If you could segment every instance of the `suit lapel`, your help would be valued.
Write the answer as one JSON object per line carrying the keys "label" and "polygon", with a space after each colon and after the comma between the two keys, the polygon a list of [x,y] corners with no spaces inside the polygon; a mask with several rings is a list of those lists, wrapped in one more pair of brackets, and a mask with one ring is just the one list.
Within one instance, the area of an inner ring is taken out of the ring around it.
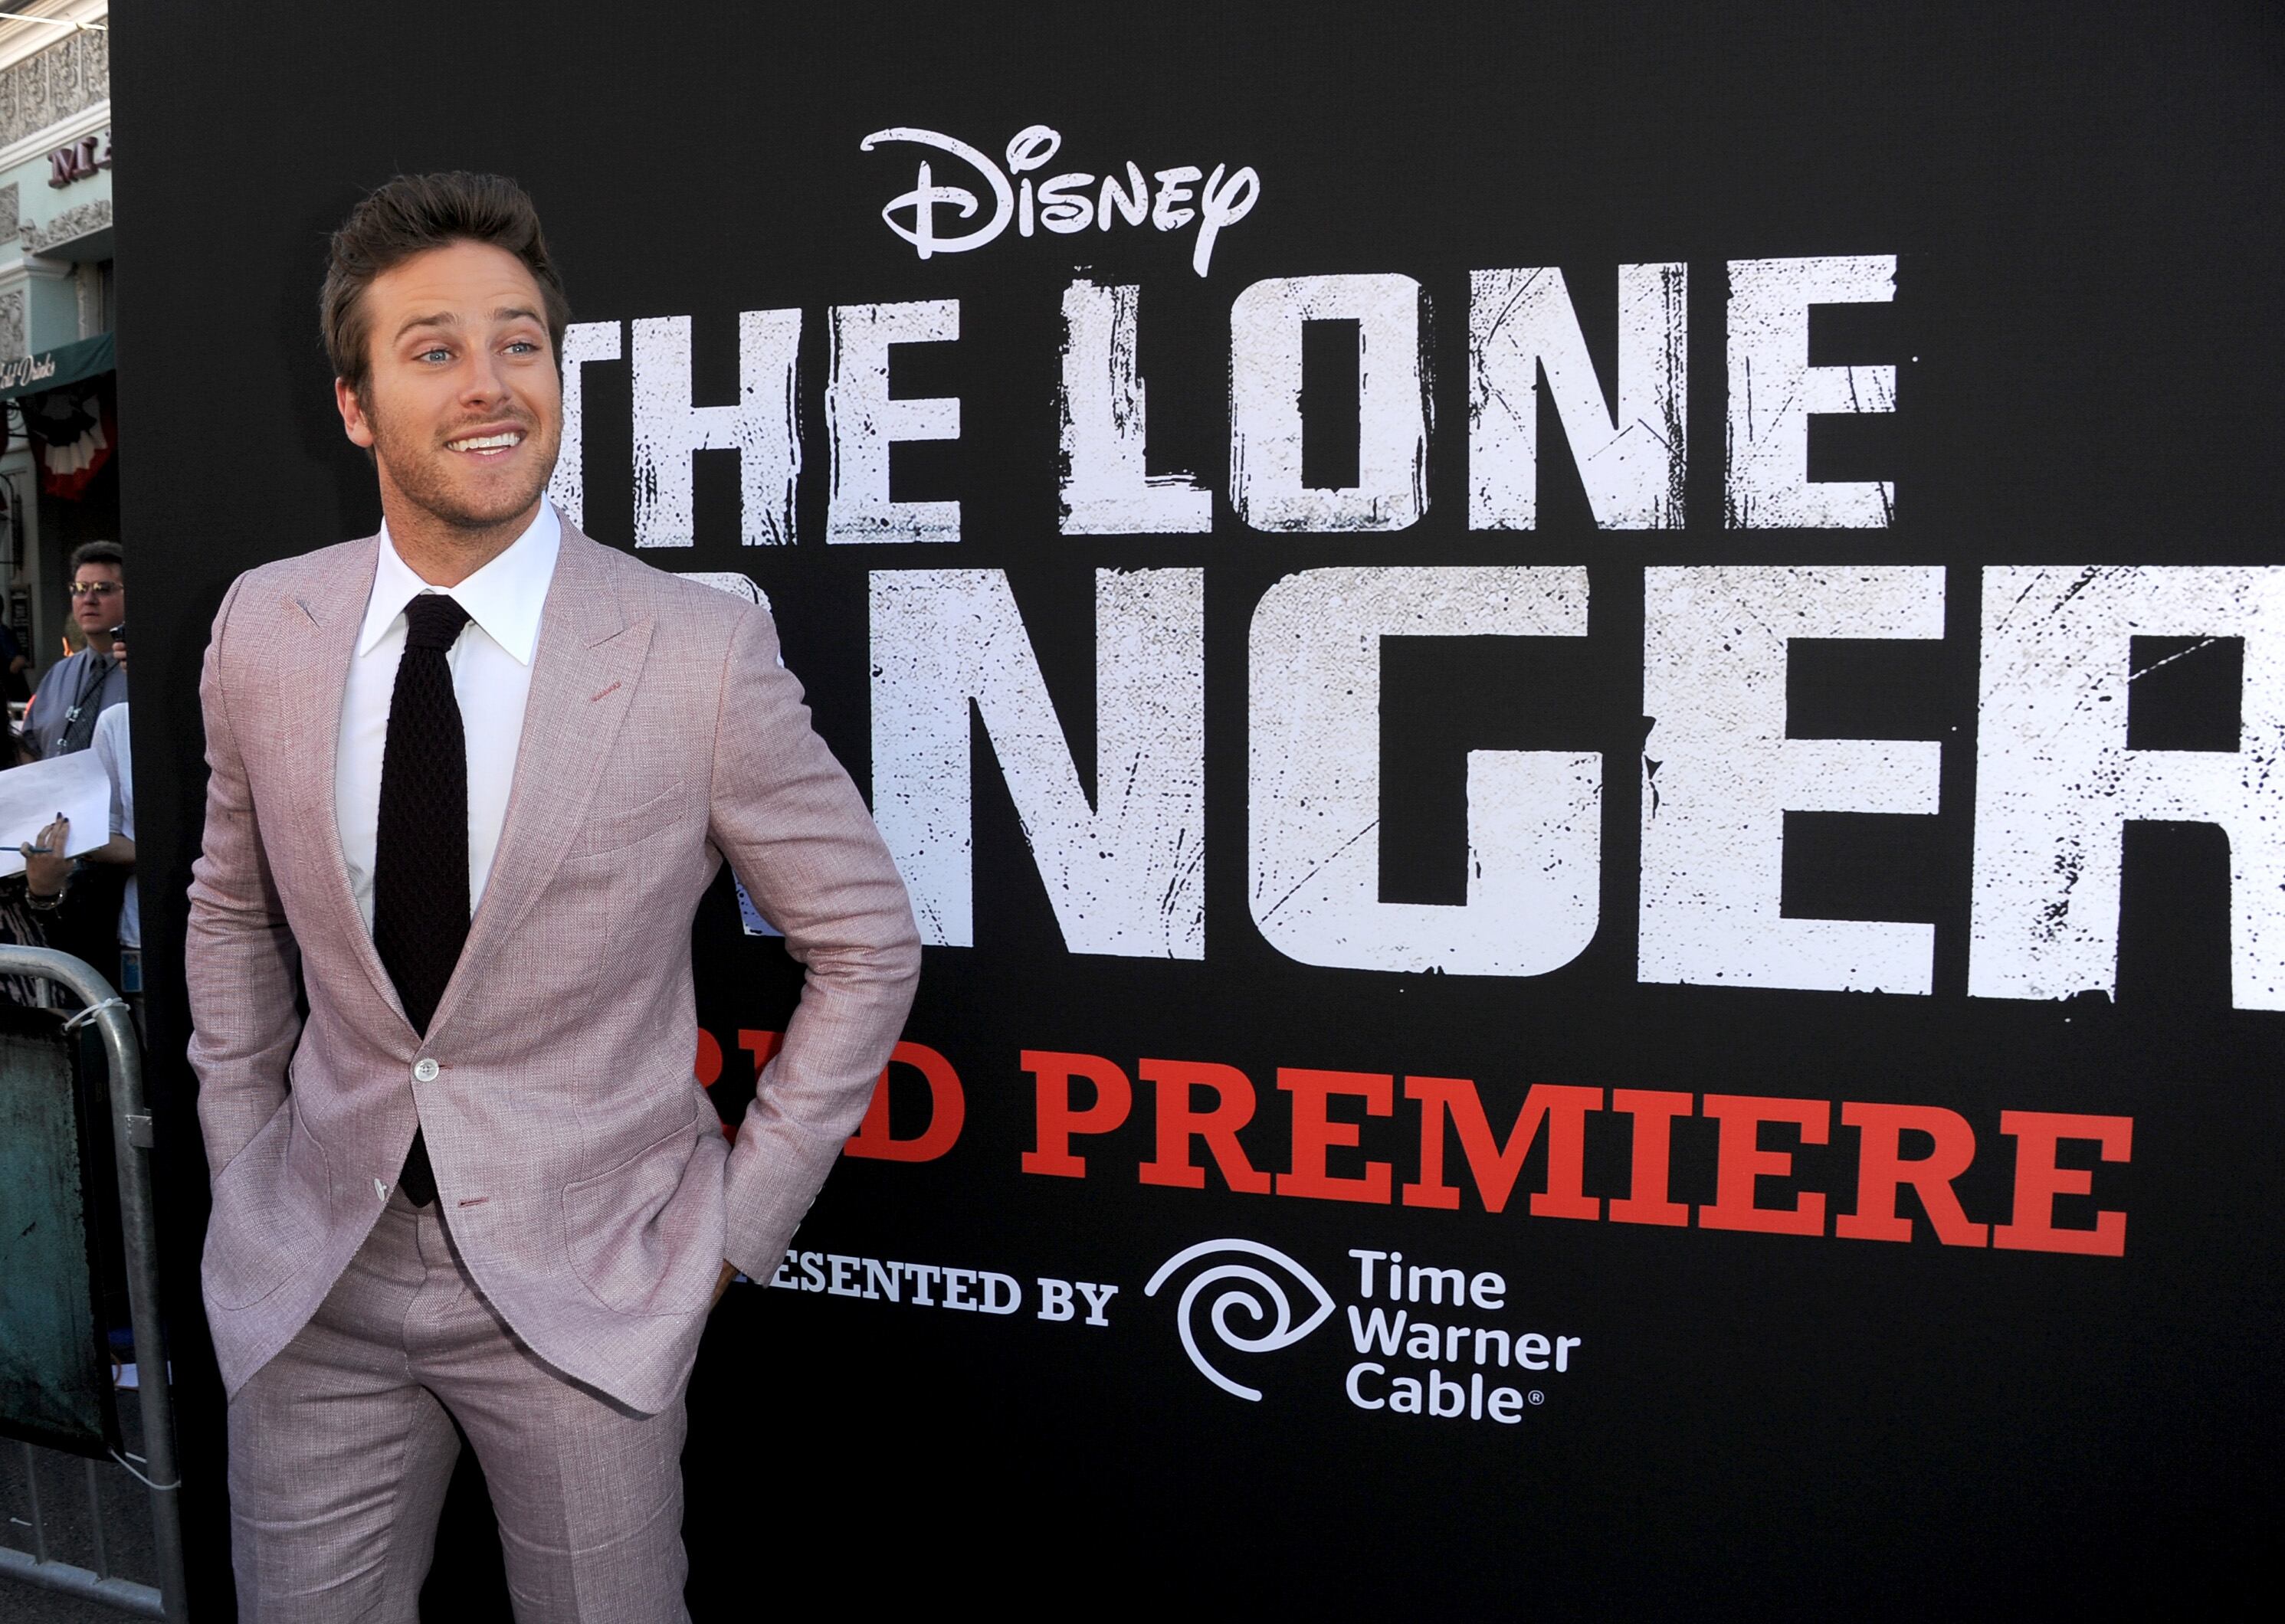
{"label": "suit lapel", "polygon": [[316,903],[323,926],[344,937],[382,1000],[403,1020],[402,1004],[357,907],[334,811],[336,767],[342,704],[351,659],[373,583],[380,544],[377,535],[344,550],[333,571],[294,598],[302,616],[288,616],[272,667],[278,681],[277,701],[286,738],[296,743],[277,757],[285,788],[279,804],[311,810],[294,825],[319,847],[310,867],[323,876]]}
{"label": "suit lapel", "polygon": [[508,938],[562,860],[584,819],[630,704],[655,624],[648,616],[631,624],[605,568],[604,550],[566,522],[543,614],[510,796],[494,860],[461,957],[429,1026],[432,1036],[444,1027],[498,946]]}

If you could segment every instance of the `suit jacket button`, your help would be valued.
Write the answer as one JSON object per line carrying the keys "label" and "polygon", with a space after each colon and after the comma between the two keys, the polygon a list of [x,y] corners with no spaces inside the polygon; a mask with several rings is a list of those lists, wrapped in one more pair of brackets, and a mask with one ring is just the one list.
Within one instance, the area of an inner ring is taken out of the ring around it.
{"label": "suit jacket button", "polygon": [[419,1060],[412,1069],[412,1075],[415,1080],[425,1083],[435,1080],[439,1073],[439,1064],[434,1057],[424,1057]]}

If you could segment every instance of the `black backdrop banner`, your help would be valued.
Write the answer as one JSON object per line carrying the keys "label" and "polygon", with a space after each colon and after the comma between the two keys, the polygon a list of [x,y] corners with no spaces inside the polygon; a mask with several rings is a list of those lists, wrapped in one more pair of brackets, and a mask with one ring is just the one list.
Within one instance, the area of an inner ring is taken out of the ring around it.
{"label": "black backdrop banner", "polygon": [[[930,945],[920,1000],[882,1094],[775,1278],[732,1291],[693,1383],[688,1526],[695,1615],[734,1618],[797,1574],[870,1597],[1079,1608],[1140,1595],[1217,1612],[1900,1613],[2183,1599],[2240,1568],[2277,1521],[2280,1063],[2285,1060],[2285,509],[2274,472],[2285,49],[2266,8],[1794,6],[1720,20],[1696,6],[1112,8],[983,20],[946,7],[128,5],[117,7],[122,386],[154,1047],[199,1596],[227,1617],[220,1397],[196,1338],[202,1197],[178,959],[202,784],[193,674],[214,607],[238,570],[374,528],[371,472],[336,427],[313,320],[325,234],[361,192],[398,170],[497,169],[533,192],[574,298],[561,504],[596,537],[773,605],[789,662],[899,858]],[[702,1076],[734,1123],[797,993],[798,973],[725,879],[697,920]],[[430,1592],[479,1617],[498,1583],[473,1474],[457,1498]]]}

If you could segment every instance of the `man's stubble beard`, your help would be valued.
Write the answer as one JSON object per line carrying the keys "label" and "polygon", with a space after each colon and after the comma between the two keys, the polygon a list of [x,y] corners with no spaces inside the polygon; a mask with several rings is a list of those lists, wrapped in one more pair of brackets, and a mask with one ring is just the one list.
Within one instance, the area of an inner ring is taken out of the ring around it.
{"label": "man's stubble beard", "polygon": [[[419,435],[401,434],[367,404],[364,411],[374,431],[374,456],[401,495],[424,513],[452,530],[474,532],[494,529],[529,511],[545,490],[560,451],[560,425],[554,438],[537,444],[529,486],[481,509],[467,506],[444,476],[444,466],[439,459],[457,455],[431,441],[420,443]],[[527,447],[538,443],[542,426],[520,412],[506,415],[525,428]]]}

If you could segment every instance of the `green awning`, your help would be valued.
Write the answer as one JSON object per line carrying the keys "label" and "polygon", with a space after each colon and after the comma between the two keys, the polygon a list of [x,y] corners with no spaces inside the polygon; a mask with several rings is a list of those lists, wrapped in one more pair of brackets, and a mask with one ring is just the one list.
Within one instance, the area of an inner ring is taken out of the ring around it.
{"label": "green awning", "polygon": [[45,391],[112,371],[115,365],[114,335],[107,333],[27,356],[0,359],[0,401]]}

